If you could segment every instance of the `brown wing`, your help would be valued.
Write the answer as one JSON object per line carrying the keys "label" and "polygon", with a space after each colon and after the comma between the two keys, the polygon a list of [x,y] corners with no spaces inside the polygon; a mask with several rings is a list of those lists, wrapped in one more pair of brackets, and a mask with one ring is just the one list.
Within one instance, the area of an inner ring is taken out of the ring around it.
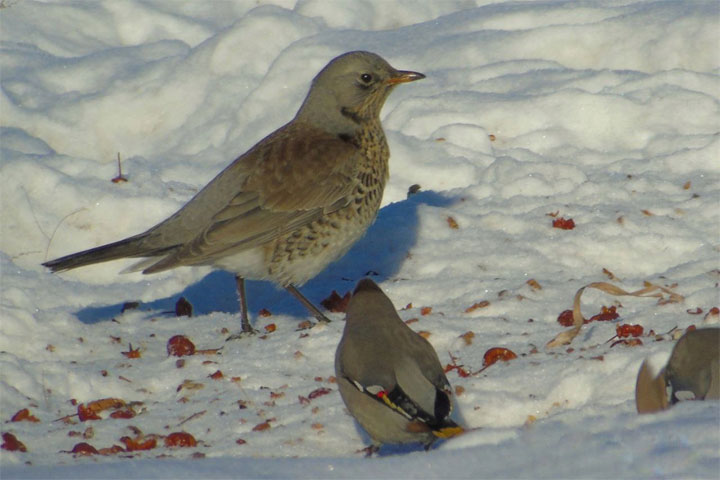
{"label": "brown wing", "polygon": [[196,231],[174,252],[143,271],[153,273],[178,266],[206,263],[215,258],[261,245],[347,204],[355,185],[359,151],[354,145],[334,136],[308,126],[291,123],[272,134],[235,161],[219,175],[179,212],[158,227],[156,234],[164,236],[172,235],[172,230],[187,230],[187,226],[195,225]]}

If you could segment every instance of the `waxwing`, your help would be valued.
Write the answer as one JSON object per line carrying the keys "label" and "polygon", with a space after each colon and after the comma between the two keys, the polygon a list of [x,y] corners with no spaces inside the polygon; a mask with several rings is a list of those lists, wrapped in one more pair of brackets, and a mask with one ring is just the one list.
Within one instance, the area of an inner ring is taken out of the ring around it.
{"label": "waxwing", "polygon": [[639,413],[647,413],[665,409],[681,400],[720,399],[720,328],[713,327],[692,330],[684,334],[676,343],[666,366],[653,378],[646,360],[642,365],[638,375],[636,386],[636,405]]}
{"label": "waxwing", "polygon": [[452,391],[437,355],[431,344],[402,321],[391,301],[371,279],[362,279],[357,285],[348,305],[344,332],[336,352],[335,367],[340,394],[350,413],[370,436],[374,444],[368,450],[369,454],[378,449],[381,444],[421,442],[428,448],[438,438],[447,438],[464,432],[463,428],[448,418],[452,410]]}

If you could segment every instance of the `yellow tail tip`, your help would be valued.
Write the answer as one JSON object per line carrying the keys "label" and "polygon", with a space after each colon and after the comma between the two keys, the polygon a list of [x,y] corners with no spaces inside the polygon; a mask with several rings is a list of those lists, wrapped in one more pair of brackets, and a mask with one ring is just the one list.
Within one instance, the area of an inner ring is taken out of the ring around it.
{"label": "yellow tail tip", "polygon": [[441,438],[450,438],[461,434],[465,432],[463,428],[459,426],[455,426],[451,427],[446,427],[432,432],[436,437]]}

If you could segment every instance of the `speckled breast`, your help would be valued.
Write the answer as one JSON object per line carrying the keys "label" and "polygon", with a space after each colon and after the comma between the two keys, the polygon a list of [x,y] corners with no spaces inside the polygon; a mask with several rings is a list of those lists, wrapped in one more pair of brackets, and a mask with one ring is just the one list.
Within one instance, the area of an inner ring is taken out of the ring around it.
{"label": "speckled breast", "polygon": [[268,251],[270,256],[268,264],[269,276],[281,285],[301,285],[317,275],[329,264],[344,255],[362,236],[375,219],[380,206],[385,185],[389,175],[389,150],[382,128],[374,128],[365,130],[356,140],[363,152],[356,179],[353,194],[348,205],[335,211],[276,240],[273,248]]}

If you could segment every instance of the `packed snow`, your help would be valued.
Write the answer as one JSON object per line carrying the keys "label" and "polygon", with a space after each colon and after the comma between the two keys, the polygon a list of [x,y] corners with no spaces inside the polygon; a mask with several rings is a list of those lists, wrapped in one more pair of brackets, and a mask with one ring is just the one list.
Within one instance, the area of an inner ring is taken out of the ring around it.
{"label": "packed snow", "polygon": [[[720,474],[720,407],[717,402],[685,402],[658,414],[637,415],[634,398],[635,377],[645,357],[658,370],[671,354],[673,333],[717,323],[720,274],[720,4],[715,1],[506,2],[472,1],[166,1],[50,2],[6,0],[0,2],[0,131],[2,226],[0,233],[0,414],[3,429],[25,445],[27,452],[0,450],[1,478],[511,478],[650,477],[717,478]],[[391,176],[377,221],[349,253],[300,289],[316,304],[336,291],[343,295],[367,274],[374,278],[412,328],[425,334],[437,351],[456,394],[456,417],[471,431],[431,448],[388,446],[368,460],[359,451],[370,442],[347,413],[333,381],[333,356],[343,328],[343,313],[330,313],[333,323],[297,330],[310,316],[292,296],[266,282],[249,282],[249,302],[258,335],[225,343],[240,326],[233,274],[204,268],[182,268],[155,275],[120,274],[132,261],[117,261],[58,274],[48,273],[41,262],[139,233],[176,211],[233,159],[294,116],[315,74],[332,58],[351,49],[378,53],[397,68],[423,72],[428,78],[395,89],[381,114],[391,151]],[[613,296],[588,289],[581,300],[587,318],[615,306],[619,319],[589,322],[571,344],[550,350],[545,344],[565,329],[557,320],[580,287],[601,280],[632,292],[649,283],[669,288],[684,300]],[[135,416],[80,421],[76,406],[106,398],[123,400]],[[127,445],[120,438],[158,440],[154,449],[86,456],[69,453],[82,441],[98,449]],[[185,334],[201,352],[181,358],[167,355],[168,339]],[[616,342],[616,326],[642,325],[641,345]],[[510,349],[518,357],[483,368],[484,353],[495,346]],[[170,432],[188,432],[198,441],[194,448],[165,447]],[[175,304],[183,296],[193,305],[193,317],[175,315]],[[9,421],[22,408],[40,421]],[[574,229],[553,228],[553,221],[573,219]],[[126,182],[116,182],[119,155]]]}

